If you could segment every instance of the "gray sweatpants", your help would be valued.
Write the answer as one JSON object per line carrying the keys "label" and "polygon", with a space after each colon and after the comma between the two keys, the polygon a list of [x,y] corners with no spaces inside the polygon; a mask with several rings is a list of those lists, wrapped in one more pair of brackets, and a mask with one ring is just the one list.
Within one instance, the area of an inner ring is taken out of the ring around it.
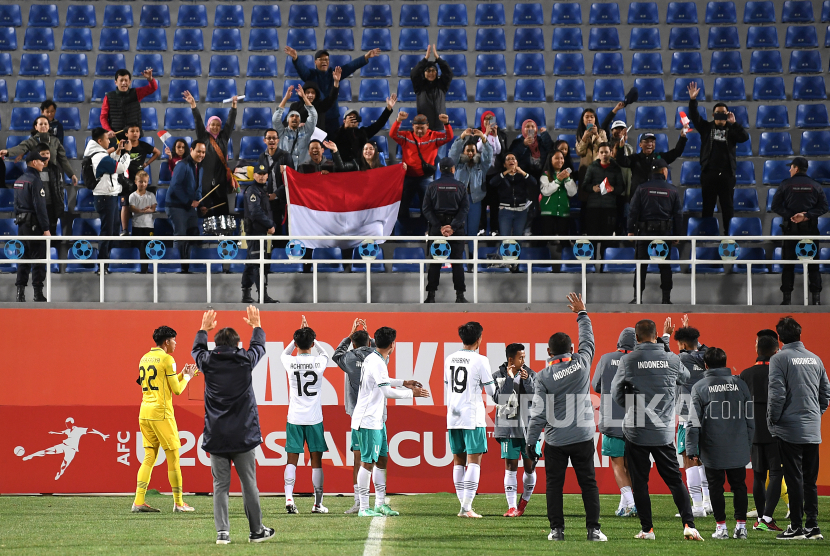
{"label": "gray sweatpants", "polygon": [[242,487],[242,495],[245,512],[252,533],[258,533],[262,530],[260,502],[256,479],[255,449],[246,452],[230,454],[217,454],[213,453],[210,455],[214,494],[213,498],[215,527],[217,531],[229,531],[228,502],[231,479],[231,461],[234,464]]}

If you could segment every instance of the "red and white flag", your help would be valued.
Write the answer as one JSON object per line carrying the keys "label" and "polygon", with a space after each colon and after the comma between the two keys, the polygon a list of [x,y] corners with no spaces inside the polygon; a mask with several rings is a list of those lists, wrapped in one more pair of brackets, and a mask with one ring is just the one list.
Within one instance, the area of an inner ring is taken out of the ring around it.
{"label": "red and white flag", "polygon": [[362,240],[341,240],[335,236],[392,236],[402,195],[405,172],[402,164],[364,171],[322,174],[302,174],[288,168],[285,173],[288,208],[289,232],[291,236],[332,236],[326,240],[302,240],[307,248],[328,247],[352,248],[360,244]]}
{"label": "red and white flag", "polygon": [[167,145],[167,141],[172,138],[171,134],[165,130],[160,130],[162,131],[157,132],[158,137],[159,137],[163,144]]}

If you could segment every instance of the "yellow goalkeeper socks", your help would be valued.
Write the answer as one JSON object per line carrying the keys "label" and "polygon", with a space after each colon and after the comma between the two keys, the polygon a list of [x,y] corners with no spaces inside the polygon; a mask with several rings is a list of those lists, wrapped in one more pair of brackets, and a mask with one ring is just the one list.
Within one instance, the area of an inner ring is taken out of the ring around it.
{"label": "yellow goalkeeper socks", "polygon": [[165,451],[168,467],[168,476],[174,499],[174,503],[179,506],[183,506],[182,489],[182,477],[180,465],[178,449],[175,450]]}
{"label": "yellow goalkeeper socks", "polygon": [[158,449],[150,447],[144,447],[145,453],[143,461],[138,472],[136,494],[134,504],[138,506],[145,504],[146,491],[150,481],[152,470],[158,454]]}

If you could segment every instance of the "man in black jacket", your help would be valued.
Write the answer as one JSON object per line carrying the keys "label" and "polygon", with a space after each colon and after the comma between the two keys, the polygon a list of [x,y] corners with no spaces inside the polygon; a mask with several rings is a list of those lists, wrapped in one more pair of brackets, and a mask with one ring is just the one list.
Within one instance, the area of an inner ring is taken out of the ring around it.
{"label": "man in black jacket", "polygon": [[[259,165],[255,167],[254,182],[247,186],[244,193],[244,218],[246,234],[254,236],[273,235],[275,231],[275,223],[272,216],[267,192],[265,188],[268,177],[268,168],[264,165]],[[251,288],[255,284],[260,295],[261,302],[268,303],[278,303],[267,294],[267,265],[264,285],[260,284],[259,264],[246,264],[243,272],[241,285],[243,292],[242,303],[253,303]],[[248,240],[247,260],[259,260],[262,247],[261,240]]]}
{"label": "man in black jacket", "polygon": [[710,122],[701,118],[698,109],[697,96],[700,90],[694,82],[688,85],[689,98],[689,118],[701,137],[701,147],[700,156],[702,196],[703,200],[702,217],[713,217],[717,199],[720,203],[725,235],[727,235],[730,221],[734,214],[733,203],[733,194],[736,181],[737,164],[736,157],[736,144],[749,140],[749,134],[736,120],[734,113],[730,112],[726,104],[718,102],[713,109],[714,121]]}
{"label": "man in black jacket", "polygon": [[286,204],[286,197],[282,171],[284,166],[293,168],[293,161],[289,153],[279,148],[279,134],[274,128],[268,128],[264,134],[264,140],[267,150],[261,153],[257,162],[257,166],[265,166],[268,170],[268,177],[266,185],[266,190],[270,204],[272,217],[275,223],[275,235],[282,235],[282,224],[284,219]]}
{"label": "man in black jacket", "polygon": [[[444,131],[444,123],[440,121],[439,116],[446,113],[446,94],[454,75],[446,61],[440,58],[435,45],[429,45],[425,57],[412,68],[410,76],[416,98],[416,112],[427,117],[430,129],[434,131]],[[435,57],[434,61],[429,60],[431,50]],[[437,73],[440,67],[441,74]]]}
{"label": "man in black jacket", "polygon": [[[26,156],[27,169],[14,183],[14,210],[19,236],[50,236],[50,223],[47,208],[45,187],[39,175],[46,168],[46,160],[36,151],[32,151]],[[25,302],[25,289],[28,284],[30,269],[34,290],[34,301],[39,302],[48,301],[43,294],[43,283],[46,273],[46,264],[30,264],[18,263],[16,283],[18,302]],[[46,241],[24,241],[23,259],[46,259]]]}
{"label": "man in black jacket", "polygon": [[651,179],[651,170],[656,159],[662,159],[668,166],[681,156],[687,141],[685,130],[682,130],[676,146],[667,152],[655,152],[656,144],[656,136],[652,133],[644,133],[640,138],[639,144],[641,152],[628,155],[625,146],[627,138],[627,130],[623,129],[620,135],[620,139],[616,151],[616,160],[621,167],[631,169],[630,192],[632,198],[639,185]]}
{"label": "man in black jacket", "polygon": [[[469,198],[464,185],[453,178],[455,168],[452,158],[446,157],[439,162],[441,178],[430,183],[422,204],[422,213],[429,225],[428,235],[449,237],[453,235],[465,235],[467,216],[469,212]],[[452,264],[453,283],[456,294],[456,303],[467,303],[464,293],[466,291],[464,273],[462,264]],[[435,303],[435,293],[439,285],[441,264],[430,264],[428,272],[427,295],[424,303]],[[449,258],[453,260],[463,259],[464,242],[454,241],[449,244],[451,252]],[[433,241],[429,243],[430,252]]]}
{"label": "man in black jacket", "polygon": [[239,347],[239,335],[233,328],[222,328],[214,337],[215,347],[214,351],[208,351],[208,332],[217,327],[216,313],[212,309],[203,314],[201,327],[194,341],[192,355],[199,369],[204,375],[205,422],[202,449],[210,455],[214,487],[214,519],[217,532],[217,545],[230,543],[228,512],[231,464],[235,466],[242,488],[243,502],[250,529],[249,542],[261,542],[274,536],[274,529],[263,526],[256,477],[256,448],[262,443],[257,404],[252,383],[252,371],[265,355],[266,336],[260,325],[259,309],[249,305],[245,322],[254,329],[248,351]]}
{"label": "man in black jacket", "polygon": [[[828,201],[820,184],[807,175],[808,161],[802,157],[796,157],[790,166],[790,178],[781,182],[772,201],[772,211],[782,217],[783,221],[781,226],[784,236],[800,236],[819,235],[817,219],[828,211]],[[821,278],[818,264],[810,264],[808,268],[809,290],[811,295],[810,304],[820,306]],[[781,291],[783,295],[782,305],[790,305],[794,283],[795,265],[782,265],[782,280]],[[783,241],[782,260],[795,260],[798,239]],[[818,253],[818,243],[815,249]]]}
{"label": "man in black jacket", "polygon": [[[299,165],[297,169],[298,173],[307,174],[320,173],[324,175],[333,172],[338,172],[345,171],[345,169],[336,144],[331,141],[327,141],[321,142],[315,139],[310,142],[308,147],[309,159],[304,163]],[[330,149],[332,154],[331,162],[323,157],[324,147]]]}
{"label": "man in black jacket", "polygon": [[357,109],[351,109],[344,114],[343,124],[334,135],[332,139],[336,145],[346,169],[351,171],[359,169],[359,162],[362,157],[363,148],[370,139],[383,129],[392,113],[393,108],[397,101],[397,95],[393,94],[386,99],[386,106],[376,122],[366,126],[358,126],[362,121]]}

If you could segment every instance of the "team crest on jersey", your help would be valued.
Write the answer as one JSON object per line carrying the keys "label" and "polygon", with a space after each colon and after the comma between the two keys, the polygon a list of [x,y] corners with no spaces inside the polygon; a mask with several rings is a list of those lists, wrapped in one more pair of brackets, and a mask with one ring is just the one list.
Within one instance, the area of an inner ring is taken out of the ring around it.
{"label": "team crest on jersey", "polygon": [[49,434],[57,434],[66,436],[62,443],[53,446],[24,456],[25,452],[25,448],[21,446],[14,447],[14,454],[22,458],[24,462],[36,457],[43,457],[49,455],[63,454],[63,461],[59,470],[55,477],[55,481],[59,479],[73,460],[75,456],[79,451],[79,444],[82,437],[89,433],[96,434],[106,441],[109,436],[91,428],[78,427],[74,425],[74,418],[68,417],[65,422],[66,429],[58,432],[52,432]]}

